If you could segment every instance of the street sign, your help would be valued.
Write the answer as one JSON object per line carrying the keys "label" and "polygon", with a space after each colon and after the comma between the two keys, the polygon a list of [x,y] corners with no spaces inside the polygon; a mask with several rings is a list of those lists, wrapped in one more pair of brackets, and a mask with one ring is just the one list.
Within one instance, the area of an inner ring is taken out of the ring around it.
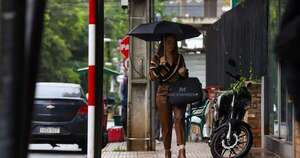
{"label": "street sign", "polygon": [[119,45],[120,43],[120,52],[124,59],[128,59],[129,55],[129,44],[130,38],[129,36],[125,36],[122,40],[121,38]]}

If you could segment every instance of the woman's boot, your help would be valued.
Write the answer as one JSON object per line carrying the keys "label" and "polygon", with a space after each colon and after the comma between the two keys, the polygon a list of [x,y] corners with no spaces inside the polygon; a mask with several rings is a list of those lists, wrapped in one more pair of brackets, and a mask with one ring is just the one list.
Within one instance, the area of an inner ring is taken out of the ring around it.
{"label": "woman's boot", "polygon": [[165,158],[171,158],[171,151],[169,150],[165,150]]}
{"label": "woman's boot", "polygon": [[186,158],[186,154],[185,149],[180,149],[178,152],[178,158]]}

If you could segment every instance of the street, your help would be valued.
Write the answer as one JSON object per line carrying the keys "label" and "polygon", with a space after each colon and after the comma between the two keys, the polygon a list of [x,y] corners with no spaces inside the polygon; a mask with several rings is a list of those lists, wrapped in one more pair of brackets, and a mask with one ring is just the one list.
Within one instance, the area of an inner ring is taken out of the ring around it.
{"label": "street", "polygon": [[60,147],[55,147],[53,150],[52,147],[50,145],[46,144],[31,144],[29,148],[30,149],[29,158],[84,158],[86,157],[85,154],[81,154],[81,149],[79,149],[77,145],[60,145]]}

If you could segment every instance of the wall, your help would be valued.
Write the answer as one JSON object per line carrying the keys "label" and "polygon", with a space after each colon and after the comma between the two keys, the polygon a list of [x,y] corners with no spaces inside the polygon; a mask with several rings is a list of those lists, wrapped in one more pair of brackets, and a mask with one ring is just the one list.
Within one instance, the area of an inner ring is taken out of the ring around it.
{"label": "wall", "polygon": [[262,147],[262,143],[261,138],[262,140],[261,127],[261,84],[253,84],[253,87],[250,88],[250,92],[252,97],[251,106],[251,108],[247,110],[247,112],[244,118],[247,123],[251,126],[251,129],[253,133],[253,147]]}
{"label": "wall", "polygon": [[295,120],[294,123],[294,154],[295,158],[300,158],[300,122],[299,122]]}

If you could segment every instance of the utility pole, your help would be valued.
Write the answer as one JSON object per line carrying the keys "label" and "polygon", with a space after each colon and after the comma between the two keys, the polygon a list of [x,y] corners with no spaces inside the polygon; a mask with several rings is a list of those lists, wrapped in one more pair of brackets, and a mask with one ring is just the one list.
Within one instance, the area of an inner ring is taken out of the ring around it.
{"label": "utility pole", "polygon": [[89,54],[89,58],[88,81],[88,132],[88,149],[87,158],[101,158],[102,139],[103,133],[101,132],[105,129],[102,129],[103,111],[103,65],[104,59],[103,61],[104,55],[103,57],[104,43],[104,4],[103,0],[89,0],[89,48],[88,50]]}
{"label": "utility pole", "polygon": [[95,111],[95,142],[94,140],[95,146],[95,158],[101,158],[101,154],[103,143],[103,135],[104,135],[103,131],[107,129],[103,129],[103,116],[104,112],[103,103],[103,80],[104,58],[104,7],[104,1],[102,0],[96,0],[96,44],[95,49],[96,47],[95,54],[95,106],[96,104]]}
{"label": "utility pole", "polygon": [[[128,132],[127,146],[128,150],[133,151],[141,151],[154,150],[153,146],[154,140],[152,129],[152,116],[153,112],[151,96],[151,84],[148,78],[148,67],[150,59],[150,55],[151,45],[139,39],[135,38],[130,38],[130,51],[129,70],[128,74],[129,78],[128,83],[128,122],[127,120],[128,128],[127,134]],[[142,23],[147,23],[152,21],[153,15],[153,0],[129,0],[129,24],[131,29],[138,25]]]}

